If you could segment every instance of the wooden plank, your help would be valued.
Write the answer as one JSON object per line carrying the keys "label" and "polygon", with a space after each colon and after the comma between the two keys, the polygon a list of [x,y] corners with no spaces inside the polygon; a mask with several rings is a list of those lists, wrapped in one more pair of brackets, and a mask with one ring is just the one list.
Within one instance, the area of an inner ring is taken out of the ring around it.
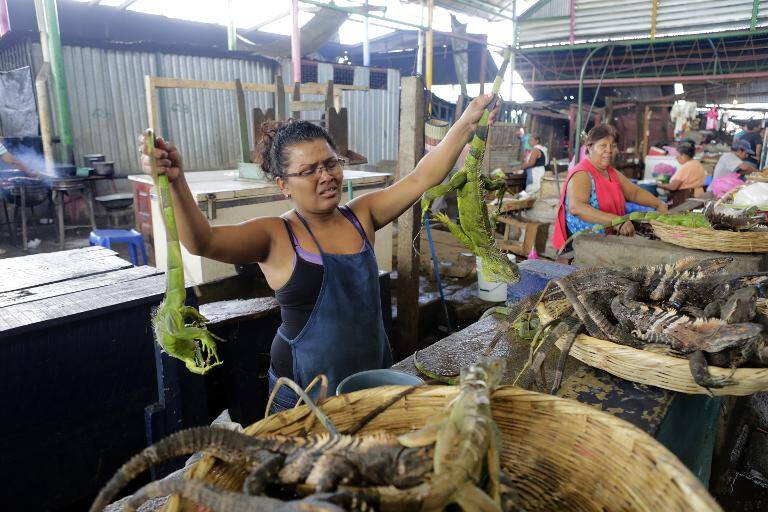
{"label": "wooden plank", "polygon": [[307,100],[305,101],[290,101],[290,107],[291,111],[295,112],[314,111],[323,111],[325,108],[325,101],[313,101]]}
{"label": "wooden plank", "polygon": [[[80,259],[70,254],[53,260],[45,260],[36,265],[26,262],[22,262],[11,271],[0,270],[0,274],[7,277],[0,282],[0,293],[23,289],[72,279],[124,269],[133,266],[130,262],[122,259],[115,254],[91,259]],[[63,253],[50,253],[55,255]]]}
{"label": "wooden plank", "polygon": [[4,276],[9,272],[18,272],[27,269],[33,269],[45,264],[55,261],[62,261],[74,255],[81,261],[106,257],[117,255],[116,251],[98,246],[90,246],[85,248],[49,253],[43,253],[19,257],[0,259],[0,274]]}
{"label": "wooden plank", "polygon": [[[235,90],[234,82],[228,82],[208,80],[196,80],[151,76],[147,75],[147,77],[152,79],[155,88],[180,88],[199,89],[222,90]],[[307,94],[311,94],[326,95],[327,84],[315,83],[305,83],[300,85],[302,93]],[[255,92],[276,92],[276,86],[273,84],[249,83],[242,84],[244,90]],[[366,86],[361,86],[334,84],[334,90],[365,91],[370,89]]]}
{"label": "wooden plank", "polygon": [[274,313],[278,313],[280,309],[276,299],[273,297],[264,297],[245,300],[234,300],[222,301],[205,304],[200,306],[200,311],[209,321],[209,325],[226,323],[245,320],[257,319]]}
{"label": "wooden plank", "polygon": [[[392,345],[396,359],[406,357],[414,352],[418,338],[419,292],[419,232],[421,227],[420,206],[418,202],[398,218],[397,261],[398,280],[397,285],[397,316],[394,328],[394,338]],[[400,127],[397,177],[401,179],[410,173],[424,154],[424,97],[421,77],[402,77],[401,83]]]}
{"label": "wooden plank", "polygon": [[131,281],[160,273],[156,268],[147,266],[135,267],[131,267],[106,273],[102,273],[24,289],[0,293],[0,309],[19,304],[73,293],[78,291],[91,290],[123,282]]}
{"label": "wooden plank", "polygon": [[4,308],[0,317],[0,339],[6,338],[30,331],[45,329],[61,324],[77,320],[81,320],[130,306],[159,300],[165,292],[165,277],[163,273],[127,282],[118,283],[100,288],[98,292],[87,290],[20,304]]}

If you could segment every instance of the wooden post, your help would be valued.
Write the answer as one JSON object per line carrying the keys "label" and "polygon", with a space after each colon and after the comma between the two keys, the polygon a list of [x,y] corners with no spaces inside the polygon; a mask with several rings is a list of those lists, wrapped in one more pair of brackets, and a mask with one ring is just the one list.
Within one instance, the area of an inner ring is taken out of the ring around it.
{"label": "wooden post", "polygon": [[[294,82],[294,89],[291,100],[292,100],[292,103],[299,102],[301,99],[301,84],[298,82]],[[294,120],[300,120],[300,111],[292,111],[292,116]]]}
{"label": "wooden post", "polygon": [[160,132],[158,102],[157,91],[155,87],[154,77],[149,75],[145,75],[145,89],[147,104],[149,126],[148,127],[154,130],[157,136]]}
{"label": "wooden post", "polygon": [[[580,127],[576,127],[576,110],[577,106],[571,103],[569,111],[569,146],[568,150],[569,154],[569,158],[574,156],[574,151],[575,137],[580,137]],[[578,155],[575,160],[578,161]]]}
{"label": "wooden post", "polygon": [[[392,345],[396,360],[404,359],[415,351],[418,339],[419,295],[419,235],[421,223],[419,201],[398,218],[397,261],[398,280],[397,285],[397,316],[394,326],[394,339]],[[411,172],[424,154],[424,99],[422,83],[419,77],[402,77],[401,82],[400,127],[397,178],[401,179]]]}
{"label": "wooden post", "polygon": [[276,120],[280,121],[284,121],[287,117],[285,88],[282,75],[278,74],[275,79],[275,110]]}
{"label": "wooden post", "polygon": [[[485,89],[485,80],[487,60],[487,44],[482,46],[482,51],[480,60],[480,64],[479,75],[480,73],[479,81],[480,87],[479,94],[483,96]],[[486,42],[487,43],[487,36],[485,36]]]}
{"label": "wooden post", "polygon": [[[241,80],[237,77],[235,81],[236,101],[239,131],[241,146],[241,161],[245,163],[250,162],[250,148],[248,140],[248,134],[247,117],[244,94]],[[254,131],[256,128],[254,125]]]}
{"label": "wooden post", "polygon": [[331,108],[334,108],[334,84],[333,80],[327,80],[327,87],[325,97],[325,109],[326,111]]}

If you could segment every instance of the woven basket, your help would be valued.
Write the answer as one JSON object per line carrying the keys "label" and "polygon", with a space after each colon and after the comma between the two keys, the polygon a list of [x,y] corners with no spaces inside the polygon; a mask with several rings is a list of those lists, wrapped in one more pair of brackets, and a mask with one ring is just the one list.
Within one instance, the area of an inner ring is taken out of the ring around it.
{"label": "woven basket", "polygon": [[734,253],[768,253],[768,232],[742,232],[726,231],[703,228],[693,228],[669,225],[656,221],[651,221],[654,232],[661,240],[672,244],[688,248],[711,251]]}
{"label": "woven basket", "polygon": [[736,384],[720,388],[707,390],[696,384],[693,379],[687,359],[656,352],[641,350],[580,334],[576,339],[569,354],[587,365],[601,369],[621,378],[635,382],[654,386],[682,393],[742,396],[768,390],[768,368],[738,368],[734,370],[710,366],[709,371],[714,376],[730,376]]}
{"label": "woven basket", "polygon": [[[495,421],[502,433],[503,444],[500,462],[515,484],[525,510],[631,511],[717,511],[721,510],[697,479],[665,447],[631,424],[591,407],[564,399],[506,386],[494,392],[492,406]],[[366,425],[361,434],[382,430],[397,434],[422,426],[446,406],[459,390],[455,386],[423,386],[397,402]],[[330,398],[322,406],[340,431],[350,428],[369,411],[408,388],[400,386],[387,386]],[[269,417],[250,426],[246,431],[250,435],[273,433],[304,435],[309,409],[302,407]],[[228,489],[239,490],[244,477],[244,473],[206,456],[186,476],[200,478]],[[166,509],[175,512],[182,509],[175,498]],[[322,427],[313,422],[311,431],[322,432]]]}

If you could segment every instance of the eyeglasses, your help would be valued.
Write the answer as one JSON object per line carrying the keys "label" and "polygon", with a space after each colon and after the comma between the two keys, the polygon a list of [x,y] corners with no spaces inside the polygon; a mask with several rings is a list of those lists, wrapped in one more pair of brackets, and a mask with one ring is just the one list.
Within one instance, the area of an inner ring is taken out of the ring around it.
{"label": "eyeglasses", "polygon": [[299,177],[306,178],[320,175],[321,170],[324,169],[330,174],[340,173],[343,169],[347,162],[342,158],[333,157],[328,159],[321,163],[316,163],[307,168],[295,173],[289,173],[284,175],[284,177]]}

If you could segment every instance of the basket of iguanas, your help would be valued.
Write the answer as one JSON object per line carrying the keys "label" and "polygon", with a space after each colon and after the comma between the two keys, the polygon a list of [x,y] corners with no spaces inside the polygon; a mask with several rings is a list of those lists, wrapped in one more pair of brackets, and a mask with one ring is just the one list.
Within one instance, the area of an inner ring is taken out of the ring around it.
{"label": "basket of iguanas", "polygon": [[529,296],[509,311],[511,325],[517,338],[531,341],[533,364],[520,374],[517,384],[529,388],[541,370],[538,363],[556,345],[562,350],[551,388],[553,393],[559,388],[566,359],[570,355],[582,362],[627,380],[684,393],[722,395],[747,395],[768,390],[768,310],[764,298],[768,289],[768,272],[729,273],[727,269],[733,258],[723,256],[704,259],[688,257],[671,264],[621,269],[609,268],[585,268],[551,282],[543,292]]}
{"label": "basket of iguanas", "polygon": [[388,386],[348,393],[270,416],[240,432],[204,427],[180,431],[142,452],[121,468],[99,495],[90,512],[100,512],[128,482],[153,465],[172,457],[202,451],[208,453],[179,479],[167,479],[148,484],[126,499],[122,510],[133,511],[148,498],[175,494],[164,510],[171,512],[207,510],[220,511],[262,510],[269,511],[431,511],[454,510],[490,512],[537,510],[621,511],[722,510],[694,475],[661,444],[628,422],[578,402],[498,384],[503,373],[501,360],[483,360],[462,370],[459,386]]}
{"label": "basket of iguanas", "polygon": [[593,233],[620,226],[628,221],[650,223],[654,233],[661,240],[672,244],[693,249],[737,253],[768,253],[768,216],[756,207],[739,209],[725,203],[721,200],[708,202],[702,212],[694,212],[675,214],[660,214],[656,212],[636,212],[616,218],[609,224],[594,226],[573,234],[568,241],[583,234]]}

